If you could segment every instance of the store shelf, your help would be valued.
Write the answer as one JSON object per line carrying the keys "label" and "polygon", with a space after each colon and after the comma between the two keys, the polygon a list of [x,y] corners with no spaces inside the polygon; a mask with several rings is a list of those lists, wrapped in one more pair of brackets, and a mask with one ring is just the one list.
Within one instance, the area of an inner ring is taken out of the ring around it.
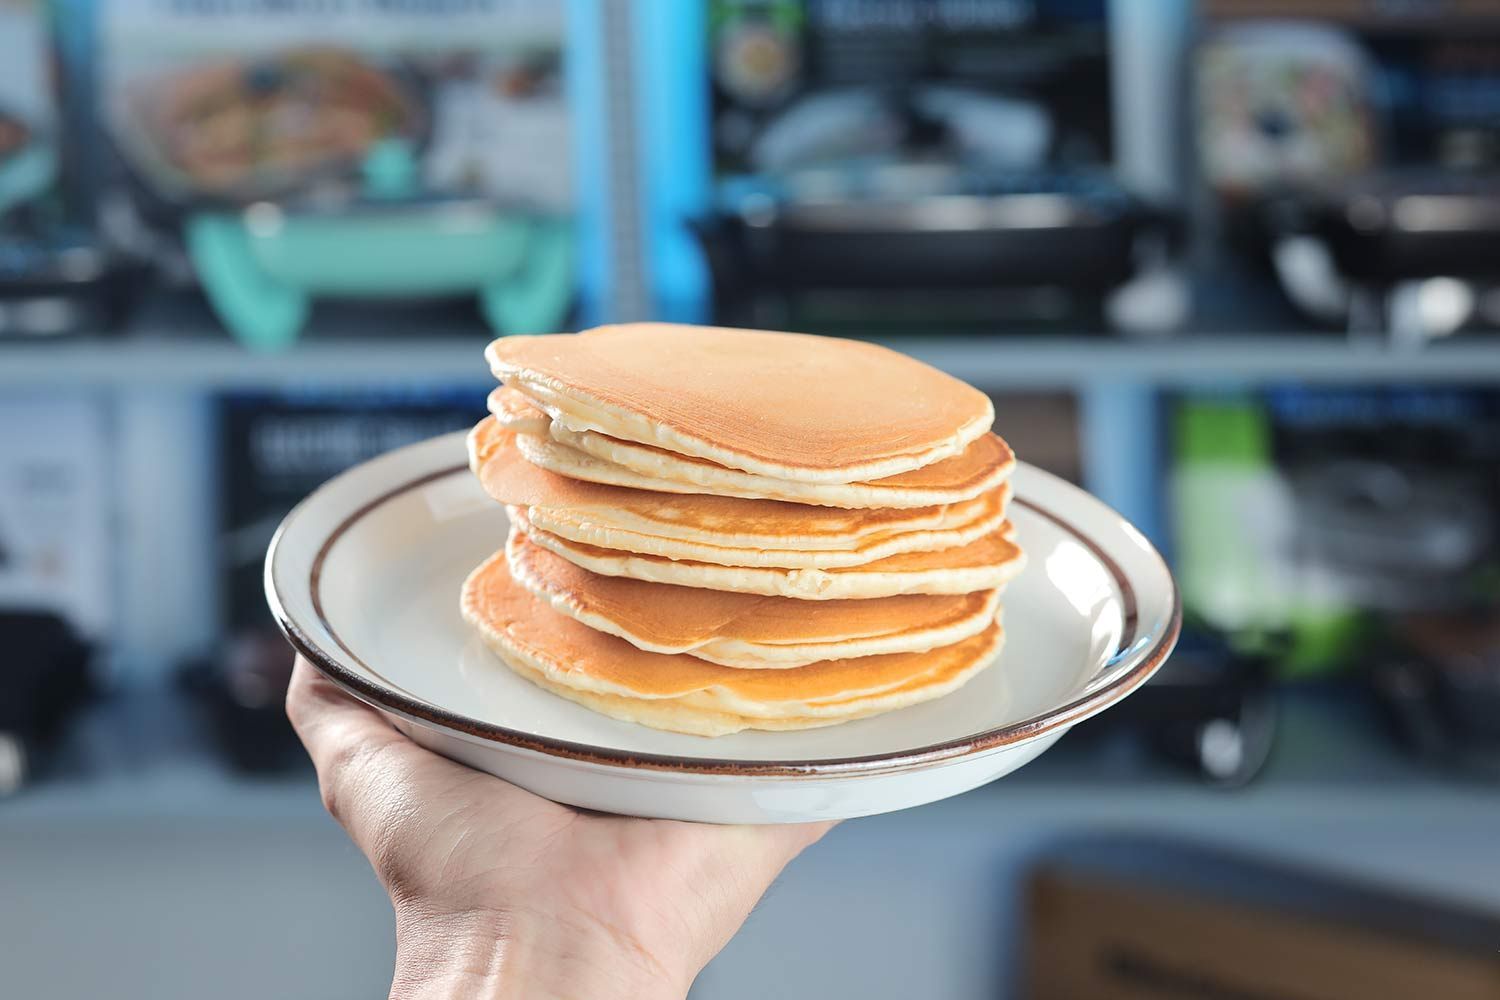
{"label": "store shelf", "polygon": [[1500,340],[1479,339],[1431,345],[1421,350],[1401,350],[1380,343],[1356,344],[1343,339],[1293,334],[1189,336],[1150,342],[1095,338],[904,339],[889,345],[989,388],[1020,386],[1072,387],[1117,382],[1142,382],[1166,386],[1231,382],[1313,381],[1326,382],[1395,381],[1500,382]]}
{"label": "store shelf", "polygon": [[0,351],[0,385],[59,385],[142,388],[183,387],[215,389],[272,389],[310,383],[403,384],[489,379],[481,354],[486,340],[448,337],[396,339],[386,337],[367,343],[336,340],[312,341],[280,353],[251,353],[225,338],[205,335],[80,341],[66,343],[6,345]]}
{"label": "store shelf", "polygon": [[[1275,752],[1261,777],[1247,789],[1210,789],[1190,775],[1144,755],[1138,742],[1114,732],[1094,741],[1077,734],[1014,776],[936,808],[979,823],[998,809],[1041,811],[1072,823],[1138,819],[1190,821],[1196,817],[1279,816],[1289,820],[1335,821],[1350,810],[1389,818],[1416,813],[1462,826],[1483,819],[1487,832],[1500,822],[1500,802],[1491,785],[1449,777],[1410,758],[1389,742],[1376,720],[1345,692],[1284,696]],[[83,823],[106,829],[118,823],[207,823],[255,821],[276,824],[322,823],[325,819],[310,769],[282,777],[250,779],[230,773],[199,739],[180,698],[161,685],[145,685],[94,709],[79,738],[83,766],[0,802],[0,833]],[[128,760],[110,751],[126,728],[133,733],[134,752]],[[919,809],[900,822],[920,823],[936,814]]]}
{"label": "store shelf", "polygon": [[[1130,381],[1163,385],[1294,380],[1344,383],[1362,381],[1500,382],[1500,340],[1477,337],[1408,351],[1376,343],[1354,344],[1338,338],[1267,334],[1224,336],[1188,336],[1149,343],[1094,337],[931,336],[882,340],[888,345],[988,388],[1062,388]],[[488,379],[481,356],[485,335],[380,336],[364,339],[314,336],[280,353],[250,353],[222,335],[205,331],[164,336],[137,335],[53,343],[0,344],[0,386],[73,386],[271,388],[310,383],[375,384]]]}

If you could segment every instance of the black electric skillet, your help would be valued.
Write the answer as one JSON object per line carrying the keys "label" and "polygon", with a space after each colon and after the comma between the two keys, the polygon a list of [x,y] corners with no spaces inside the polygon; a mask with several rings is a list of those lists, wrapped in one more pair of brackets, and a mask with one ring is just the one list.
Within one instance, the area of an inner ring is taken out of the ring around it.
{"label": "black electric skillet", "polygon": [[757,291],[936,289],[1052,286],[1103,293],[1134,275],[1137,243],[1149,235],[1173,242],[1181,235],[1176,215],[1135,197],[1105,170],[953,165],[941,155],[949,143],[945,125],[906,100],[907,140],[881,162],[794,172],[777,179],[781,194],[753,193],[692,225],[707,257],[720,303]]}
{"label": "black electric skillet", "polygon": [[1319,236],[1327,246],[1340,273],[1348,280],[1376,285],[1435,276],[1480,279],[1500,278],[1500,173],[1470,174],[1424,170],[1375,172],[1331,188],[1275,198],[1270,207],[1275,229]]}

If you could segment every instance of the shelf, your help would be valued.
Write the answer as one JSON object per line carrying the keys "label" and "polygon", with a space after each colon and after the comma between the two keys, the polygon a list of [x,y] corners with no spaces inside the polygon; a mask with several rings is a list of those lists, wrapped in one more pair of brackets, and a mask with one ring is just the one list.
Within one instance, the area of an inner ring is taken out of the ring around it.
{"label": "shelf", "polygon": [[482,356],[485,339],[444,336],[427,339],[385,337],[370,342],[315,340],[281,353],[252,353],[220,336],[107,339],[49,344],[4,345],[0,352],[0,385],[234,389],[273,389],[312,384],[405,385],[425,382],[490,381]]}
{"label": "shelf", "polygon": [[[994,785],[928,809],[911,811],[885,821],[902,828],[924,826],[939,818],[984,826],[1000,811],[1020,810],[1069,824],[1133,820],[1234,823],[1253,813],[1259,820],[1338,822],[1357,816],[1384,823],[1415,814],[1460,829],[1491,831],[1500,820],[1500,802],[1489,785],[1454,778],[1411,759],[1392,745],[1366,710],[1349,708],[1346,693],[1290,694],[1284,697],[1275,751],[1261,776],[1246,790],[1218,790],[1143,754],[1139,743],[1123,733],[1075,734],[1031,766]],[[282,777],[250,779],[233,775],[204,747],[182,701],[160,686],[147,685],[97,706],[74,739],[86,748],[79,756],[86,765],[0,802],[0,833],[83,825],[108,830],[122,823],[214,824],[255,822],[297,826],[326,822],[310,770]],[[127,761],[111,750],[129,730],[135,750]]]}
{"label": "shelf", "polygon": [[[1500,340],[1477,337],[1408,351],[1379,344],[1358,345],[1333,337],[1270,335],[1190,336],[1146,343],[1096,337],[931,336],[888,339],[881,342],[987,388],[1067,388],[1125,382],[1163,385],[1295,381],[1343,383],[1365,381],[1500,383]],[[63,342],[0,344],[0,386],[181,387],[224,389],[270,389],[299,384],[384,384],[489,380],[481,355],[487,337],[481,332],[458,336],[448,330],[428,337],[382,335],[361,339],[316,335],[281,353],[252,353],[223,336],[206,331],[165,336],[140,335]]]}
{"label": "shelf", "polygon": [[1477,339],[1431,345],[1424,349],[1405,350],[1378,343],[1355,344],[1343,339],[1299,334],[1261,334],[1257,335],[1189,336],[1146,342],[1099,338],[998,337],[992,340],[941,338],[899,340],[888,345],[988,388],[1025,387],[1069,387],[1128,382],[1148,383],[1166,387],[1221,383],[1309,381],[1337,383],[1372,381],[1500,382],[1500,340]]}

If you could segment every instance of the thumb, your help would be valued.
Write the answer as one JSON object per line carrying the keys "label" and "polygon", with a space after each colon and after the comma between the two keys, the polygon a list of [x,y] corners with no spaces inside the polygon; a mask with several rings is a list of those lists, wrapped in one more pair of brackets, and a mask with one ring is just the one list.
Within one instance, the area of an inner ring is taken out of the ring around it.
{"label": "thumb", "polygon": [[786,865],[835,826],[833,821],[807,824],[710,827],[696,824],[682,824],[681,834],[686,843],[674,853],[679,862],[692,857],[696,863],[685,866],[690,880],[698,889],[694,894],[702,906],[695,927],[694,958],[699,969],[718,953],[737,931]]}
{"label": "thumb", "polygon": [[286,714],[314,762],[324,805],[385,878],[393,835],[418,808],[412,793],[414,775],[438,760],[394,729],[382,714],[351,697],[314,669],[304,658],[297,657],[286,699]]}

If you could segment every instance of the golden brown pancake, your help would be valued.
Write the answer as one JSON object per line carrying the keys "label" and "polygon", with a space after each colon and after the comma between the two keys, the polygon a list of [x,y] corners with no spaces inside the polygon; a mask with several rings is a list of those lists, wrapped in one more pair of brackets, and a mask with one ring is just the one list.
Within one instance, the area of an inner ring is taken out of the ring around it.
{"label": "golden brown pancake", "polygon": [[792,549],[761,546],[723,545],[697,539],[674,538],[628,530],[599,522],[590,513],[564,509],[530,508],[527,515],[536,527],[568,540],[611,549],[728,566],[762,566],[795,569],[828,569],[861,565],[901,553],[938,550],[965,545],[999,528],[1005,520],[1007,496],[1003,488],[985,495],[987,504],[968,522],[938,529],[890,533],[874,536],[842,549]]}
{"label": "golden brown pancake", "polygon": [[867,600],[808,601],[667,585],[592,573],[531,542],[523,531],[512,531],[506,549],[511,576],[552,608],[593,628],[625,639],[640,648],[659,653],[687,653],[725,666],[752,669],[785,669],[819,661],[896,652],[918,652],[963,640],[983,631],[999,612],[999,592],[992,590],[959,595],[907,595]]}
{"label": "golden brown pancake", "polygon": [[[964,668],[950,665],[900,687],[871,697],[820,703],[817,714],[756,717],[702,705],[700,695],[673,699],[638,699],[575,689],[553,682],[546,674],[532,666],[515,652],[494,641],[481,630],[481,636],[500,661],[523,678],[552,693],[608,717],[653,728],[712,738],[746,730],[787,731],[827,727],[865,718],[946,696],[966,684],[974,675],[987,668],[993,659]],[[1003,646],[1004,635],[1002,630],[999,646]]]}
{"label": "golden brown pancake", "polygon": [[508,508],[513,526],[527,533],[533,542],[592,572],[659,583],[808,600],[863,599],[908,594],[955,594],[1001,588],[1024,567],[1024,555],[1012,540],[1013,528],[1007,521],[1002,528],[967,545],[939,551],[900,554],[855,567],[827,569],[795,569],[725,566],[607,549],[567,540],[535,527],[522,509]]}
{"label": "golden brown pancake", "polygon": [[[786,670],[743,670],[718,666],[690,656],[649,653],[550,610],[510,576],[504,552],[497,554],[473,572],[464,585],[461,610],[492,650],[520,674],[609,714],[609,697],[651,702],[676,701],[678,705],[659,705],[650,720],[637,714],[639,722],[679,731],[704,732],[703,714],[736,717],[739,729],[767,720],[767,728],[787,728],[815,718],[820,724],[911,704],[945,693],[988,665],[998,653],[1003,634],[998,622],[966,641],[926,652],[834,660]],[[684,716],[679,725],[672,725],[674,713]]]}
{"label": "golden brown pancake", "polygon": [[[910,472],[868,482],[841,484],[800,483],[729,469],[701,460],[683,458],[661,450],[631,445],[629,457],[639,464],[656,466],[662,475],[644,473],[560,441],[568,432],[558,432],[555,423],[550,437],[518,433],[515,444],[528,462],[570,478],[655,492],[704,494],[849,508],[907,508],[959,503],[994,489],[1007,480],[1014,468],[1014,455],[1000,438],[988,434],[973,442],[963,453]],[[599,435],[576,437],[605,452],[612,451],[611,439]]]}
{"label": "golden brown pancake", "polygon": [[[832,490],[857,484],[808,484],[785,481],[728,468],[702,458],[678,455],[666,449],[618,439],[592,431],[573,432],[552,422],[547,433],[557,442],[645,475],[691,484],[713,485],[720,482],[754,484],[764,481],[784,490],[790,487]],[[1013,461],[1013,455],[1003,441],[995,435],[985,435],[970,444],[962,453],[917,469],[856,485],[961,490],[989,473],[996,466],[1009,466]]]}
{"label": "golden brown pancake", "polygon": [[990,428],[994,411],[987,396],[940,371],[878,345],[818,336],[648,323],[601,328],[573,335],[513,336],[494,341],[485,352],[495,376],[532,399],[563,427],[646,444],[760,475],[804,483],[848,483],[888,477],[956,455]]}
{"label": "golden brown pancake", "polygon": [[900,509],[849,509],[696,494],[660,493],[572,479],[547,471],[525,460],[516,446],[516,436],[503,430],[492,416],[481,420],[468,437],[470,466],[489,495],[508,505],[570,512],[598,524],[664,537],[729,546],[792,549],[851,549],[873,538],[901,532],[945,529],[974,522],[993,501],[988,493],[952,504]]}

